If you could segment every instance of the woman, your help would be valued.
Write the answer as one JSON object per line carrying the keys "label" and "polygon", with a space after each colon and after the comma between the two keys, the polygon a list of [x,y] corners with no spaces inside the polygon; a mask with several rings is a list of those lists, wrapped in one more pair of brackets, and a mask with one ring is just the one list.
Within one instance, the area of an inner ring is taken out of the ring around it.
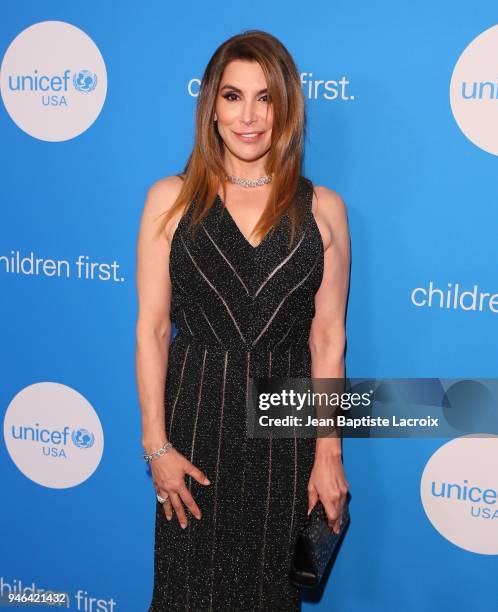
{"label": "woman", "polygon": [[[342,468],[340,438],[251,438],[246,435],[246,401],[249,379],[256,376],[344,377],[344,317],[349,275],[349,237],[344,203],[337,193],[325,187],[314,187],[301,173],[304,133],[304,100],[296,67],[287,50],[276,38],[262,31],[249,31],[228,40],[217,49],[204,72],[198,101],[195,146],[182,176],[162,178],[149,189],[142,218],[137,249],[137,281],[139,301],[137,328],[137,382],[142,414],[142,443],[149,460],[156,494],[154,585],[150,612],[181,610],[234,612],[258,610],[287,611],[300,609],[300,591],[289,582],[289,567],[295,539],[308,514],[319,498],[324,505],[331,529],[338,531],[348,485]],[[169,347],[173,321],[178,332]]]}

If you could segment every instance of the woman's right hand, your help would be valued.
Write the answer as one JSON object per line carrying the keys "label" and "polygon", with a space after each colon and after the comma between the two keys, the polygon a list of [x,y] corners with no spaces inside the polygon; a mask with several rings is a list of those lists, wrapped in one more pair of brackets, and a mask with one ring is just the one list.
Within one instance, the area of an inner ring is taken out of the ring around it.
{"label": "woman's right hand", "polygon": [[173,447],[167,452],[158,458],[151,461],[150,464],[155,491],[166,500],[163,505],[164,510],[167,520],[172,520],[174,511],[182,528],[187,527],[187,518],[183,502],[194,516],[200,520],[201,512],[185,483],[185,475],[189,475],[201,484],[206,485],[211,484],[206,475],[183,455]]}

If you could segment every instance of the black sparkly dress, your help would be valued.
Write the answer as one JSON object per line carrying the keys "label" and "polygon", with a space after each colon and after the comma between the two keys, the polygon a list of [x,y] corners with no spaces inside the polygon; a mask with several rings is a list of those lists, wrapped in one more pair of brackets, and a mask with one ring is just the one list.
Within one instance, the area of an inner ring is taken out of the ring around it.
{"label": "black sparkly dress", "polygon": [[311,359],[308,343],[311,321],[315,313],[314,297],[323,277],[323,243],[311,209],[312,182],[301,175],[297,195],[306,210],[306,218],[292,247],[288,248],[290,221],[287,214],[256,248],[247,241],[218,196],[194,240],[187,227],[189,211],[180,221],[171,245],[170,272],[173,288],[170,314],[178,332],[170,345],[165,392],[166,430],[173,445],[208,476],[212,484],[202,485],[188,475],[185,481],[203,514],[199,521],[187,509],[188,527],[182,530],[175,516],[168,522],[160,502],[156,502],[153,597],[148,612],[190,611],[195,612],[292,612],[300,609],[300,591],[288,581],[290,561],[297,532],[307,518],[307,485],[314,460],[315,438],[254,438],[246,437],[246,395],[249,376],[311,377]]}

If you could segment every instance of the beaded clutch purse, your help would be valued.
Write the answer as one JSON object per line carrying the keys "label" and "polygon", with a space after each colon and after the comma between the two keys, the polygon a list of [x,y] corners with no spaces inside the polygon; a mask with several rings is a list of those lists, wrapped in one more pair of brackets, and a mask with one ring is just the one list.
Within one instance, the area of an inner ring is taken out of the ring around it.
{"label": "beaded clutch purse", "polygon": [[344,534],[346,527],[350,520],[348,502],[344,502],[342,522],[338,535],[329,528],[325,509],[319,500],[308,516],[305,524],[298,534],[291,566],[290,578],[292,583],[299,587],[306,588],[313,588],[319,585],[333,554]]}

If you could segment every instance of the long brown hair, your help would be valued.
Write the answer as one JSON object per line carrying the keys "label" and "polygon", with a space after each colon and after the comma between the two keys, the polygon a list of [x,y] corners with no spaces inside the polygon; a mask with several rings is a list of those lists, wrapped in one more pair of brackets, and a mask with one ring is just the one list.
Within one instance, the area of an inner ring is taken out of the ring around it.
{"label": "long brown hair", "polygon": [[169,210],[163,213],[164,217],[159,227],[159,232],[163,232],[167,223],[176,213],[194,203],[190,222],[191,228],[196,233],[202,221],[214,203],[220,184],[225,195],[226,177],[223,161],[223,142],[214,123],[215,106],[221,79],[226,66],[233,60],[257,61],[261,67],[266,79],[270,103],[273,107],[272,137],[265,170],[267,174],[273,173],[272,185],[267,206],[253,233],[262,239],[278,222],[287,211],[291,222],[290,244],[294,240],[298,224],[302,222],[304,210],[295,196],[301,171],[305,132],[305,104],[299,76],[294,60],[283,44],[271,34],[258,30],[247,30],[228,39],[218,47],[207,65],[201,82],[196,111],[196,130],[194,147],[184,168],[182,188],[176,200]]}

